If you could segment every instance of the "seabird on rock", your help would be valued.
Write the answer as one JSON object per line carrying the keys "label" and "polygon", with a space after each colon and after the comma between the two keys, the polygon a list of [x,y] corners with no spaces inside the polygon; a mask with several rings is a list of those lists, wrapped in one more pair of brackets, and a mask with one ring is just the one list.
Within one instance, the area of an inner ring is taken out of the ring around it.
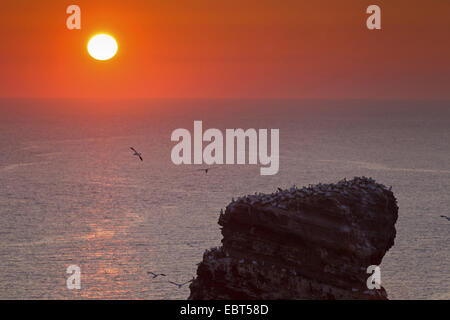
{"label": "seabird on rock", "polygon": [[448,217],[443,215],[439,216],[445,218],[449,221],[450,221],[450,217]]}

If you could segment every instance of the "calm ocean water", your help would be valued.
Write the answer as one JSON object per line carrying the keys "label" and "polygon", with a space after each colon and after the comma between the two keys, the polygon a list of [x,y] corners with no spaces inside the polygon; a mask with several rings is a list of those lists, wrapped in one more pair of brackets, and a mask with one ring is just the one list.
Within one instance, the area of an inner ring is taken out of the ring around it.
{"label": "calm ocean water", "polygon": [[[450,104],[444,103],[342,101],[338,102],[229,100],[215,101],[125,101],[114,102],[60,101],[24,101],[2,100],[0,106],[0,299],[76,298],[184,299],[189,295],[188,285],[179,289],[166,281],[182,282],[192,278],[205,249],[220,245],[221,235],[217,221],[219,212],[233,197],[256,192],[272,192],[278,187],[299,186],[365,175],[393,188],[400,208],[395,245],[385,256],[381,268],[383,285],[392,299],[450,299],[450,222],[438,216],[450,214]],[[193,130],[193,120],[203,120],[203,128],[280,128],[280,172],[274,176],[259,176],[259,165],[222,166],[205,175],[192,166],[174,166],[170,160],[171,132],[178,127]],[[66,268],[73,263],[81,268],[81,290],[68,290]],[[132,156],[129,146],[135,146],[144,155],[143,163]],[[147,271],[164,272],[169,277],[152,279]]]}

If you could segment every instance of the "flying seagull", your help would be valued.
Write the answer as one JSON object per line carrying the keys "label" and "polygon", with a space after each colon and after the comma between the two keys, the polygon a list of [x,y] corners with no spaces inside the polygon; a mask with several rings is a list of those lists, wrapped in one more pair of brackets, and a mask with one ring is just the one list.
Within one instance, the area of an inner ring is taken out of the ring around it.
{"label": "flying seagull", "polygon": [[445,218],[449,221],[450,221],[450,217],[448,217],[443,215],[439,216]]}
{"label": "flying seagull", "polygon": [[151,274],[153,279],[159,276],[166,276],[166,274],[161,273],[157,274],[153,272],[150,271],[146,273]]}
{"label": "flying seagull", "polygon": [[215,169],[215,167],[210,167],[212,168],[205,168],[197,169],[197,171],[204,171],[206,175],[207,173],[208,175],[208,171],[212,169]]}
{"label": "flying seagull", "polygon": [[193,281],[194,279],[193,277],[192,279],[188,281],[181,284],[175,283],[177,282],[169,281],[168,282],[177,286],[178,286],[179,289],[185,285]]}
{"label": "flying seagull", "polygon": [[132,147],[129,148],[134,152],[133,156],[134,155],[139,157],[142,162],[143,160],[143,159],[141,155],[142,154],[138,152]]}

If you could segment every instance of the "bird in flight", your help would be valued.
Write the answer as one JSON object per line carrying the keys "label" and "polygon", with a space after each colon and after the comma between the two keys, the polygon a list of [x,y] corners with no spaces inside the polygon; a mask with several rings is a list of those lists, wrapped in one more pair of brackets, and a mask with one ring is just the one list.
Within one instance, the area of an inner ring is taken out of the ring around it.
{"label": "bird in flight", "polygon": [[448,217],[443,215],[439,216],[445,218],[449,221],[450,221],[450,217]]}
{"label": "bird in flight", "polygon": [[132,147],[129,148],[135,153],[132,155],[138,156],[141,161],[143,161],[143,159],[141,153],[138,152]]}
{"label": "bird in flight", "polygon": [[146,273],[151,274],[153,279],[159,276],[166,276],[166,274],[160,273],[158,274],[150,271]]}
{"label": "bird in flight", "polygon": [[208,175],[209,170],[217,168],[215,167],[211,167],[209,168],[205,168],[197,169],[197,171],[204,171],[206,175],[207,173]]}
{"label": "bird in flight", "polygon": [[188,281],[181,284],[171,281],[167,281],[170,283],[174,285],[178,286],[179,289],[185,285],[193,281],[194,279],[193,277],[192,279]]}

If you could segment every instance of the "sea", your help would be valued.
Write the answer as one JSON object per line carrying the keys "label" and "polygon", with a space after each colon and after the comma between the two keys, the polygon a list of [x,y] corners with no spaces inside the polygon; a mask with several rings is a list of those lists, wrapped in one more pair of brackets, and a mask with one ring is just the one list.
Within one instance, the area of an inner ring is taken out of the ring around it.
{"label": "sea", "polygon": [[[189,283],[179,288],[168,281],[182,283],[192,279],[206,249],[220,246],[222,236],[218,221],[219,212],[234,198],[257,192],[271,193],[280,188],[334,182],[359,176],[370,177],[392,189],[398,201],[399,211],[395,244],[385,255],[381,264],[381,279],[390,299],[450,299],[450,222],[440,215],[450,216],[450,101],[245,99],[177,99],[127,100],[1,99],[0,104],[0,299],[186,299],[189,295]],[[280,157],[279,172],[275,175],[260,175],[260,165],[215,165],[207,174],[199,170],[206,165],[174,165],[170,153],[176,143],[170,140],[174,129],[184,128],[193,133],[194,120],[203,121],[203,128],[279,129]],[[81,289],[69,289],[67,267],[79,266]],[[134,156],[130,146],[142,153],[143,161]],[[153,278],[149,271],[167,275]]]}

